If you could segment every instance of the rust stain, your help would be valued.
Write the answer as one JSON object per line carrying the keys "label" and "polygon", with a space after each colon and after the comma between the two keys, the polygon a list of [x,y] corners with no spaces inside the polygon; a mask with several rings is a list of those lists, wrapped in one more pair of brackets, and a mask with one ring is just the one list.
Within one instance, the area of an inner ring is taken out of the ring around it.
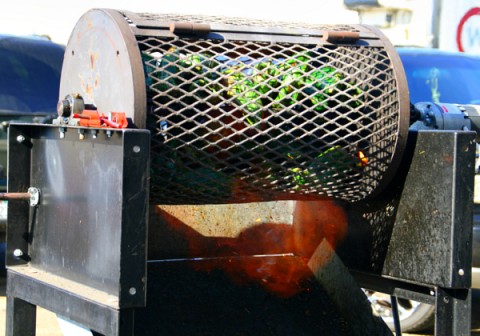
{"label": "rust stain", "polygon": [[92,96],[93,92],[93,89],[91,85],[89,84],[87,84],[85,88],[86,95],[88,96]]}
{"label": "rust stain", "polygon": [[453,164],[454,160],[452,156],[450,155],[444,155],[443,157],[443,161],[448,164],[451,165]]}
{"label": "rust stain", "polygon": [[98,72],[95,76],[94,81],[94,87],[95,89],[98,88],[100,80],[99,79],[99,75]]}
{"label": "rust stain", "polygon": [[90,61],[91,69],[94,70],[95,68],[96,57],[94,53],[92,51],[90,54]]}

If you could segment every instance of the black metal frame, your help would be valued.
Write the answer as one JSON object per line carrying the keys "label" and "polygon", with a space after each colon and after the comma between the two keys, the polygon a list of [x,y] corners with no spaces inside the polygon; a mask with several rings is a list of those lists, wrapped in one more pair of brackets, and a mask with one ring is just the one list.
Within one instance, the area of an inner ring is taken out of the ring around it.
{"label": "black metal frame", "polygon": [[351,225],[361,232],[347,237],[343,249],[339,253],[362,287],[404,298],[436,305],[435,335],[470,335],[471,303],[471,279],[474,168],[475,152],[475,137],[472,133],[449,131],[410,132],[406,155],[395,180],[386,192],[370,202],[352,206],[349,212]]}
{"label": "black metal frame", "polygon": [[[235,285],[222,270],[232,264],[270,259],[273,264],[296,263],[301,259],[291,255],[274,255],[258,257],[210,258],[165,259],[149,263],[147,275],[147,228],[149,145],[150,138],[147,131],[132,130],[114,131],[31,125],[11,125],[9,137],[10,168],[9,192],[21,192],[33,185],[41,190],[40,206],[32,208],[24,201],[10,201],[7,231],[7,336],[31,335],[35,330],[35,306],[40,306],[105,335],[147,335],[158,330],[138,331],[139,325],[162,321],[162,328],[182,331],[184,326],[193,323],[200,328],[212,327],[202,317],[209,304],[220,305],[224,293],[215,292],[222,285],[233,302],[223,302],[228,309],[214,310],[213,314],[222,313],[229,323],[219,320],[223,332],[237,326],[234,316],[256,309],[256,314],[269,313],[265,323],[289,323],[274,315],[278,313],[297,316],[302,322],[318,321],[325,312],[311,310],[316,304],[309,305],[312,296],[323,299],[333,321],[338,320],[337,328],[346,320],[337,314],[347,311],[365,316],[371,312],[328,297],[329,287],[335,289],[337,279],[324,279],[313,287],[315,295],[303,295],[294,299],[278,299],[255,286],[239,286],[240,296],[253,297],[249,306],[237,306]],[[441,132],[411,133],[409,152],[396,179],[383,196],[357,204],[346,205],[349,218],[349,234],[335,253],[362,287],[401,297],[436,305],[436,336],[470,335],[470,293],[473,186],[475,135],[469,132]],[[98,277],[99,268],[85,266],[85,256],[106,252],[96,239],[105,242],[100,235],[83,239],[80,233],[86,229],[80,225],[97,227],[95,222],[81,220],[91,212],[102,211],[105,202],[111,202],[110,194],[124,197],[110,211],[119,211],[118,216],[104,217],[103,228],[111,228],[107,233],[121,232],[117,238],[108,242],[113,253],[109,263],[95,266],[109,268],[111,276]],[[85,195],[85,185],[100,184],[99,178],[87,173],[72,183],[80,189],[76,193],[63,187],[58,168],[61,160],[67,160],[69,169],[64,177],[77,177],[102,161],[101,167],[117,167],[96,172],[112,177],[104,188]],[[260,308],[255,302],[258,298],[278,309],[278,304],[283,307],[281,312]],[[311,315],[299,317],[296,305],[300,302],[307,304]],[[75,213],[69,203],[77,204],[82,210],[81,214]],[[67,243],[76,253],[70,254],[59,241]],[[424,232],[425,240],[409,239]],[[361,288],[349,285],[352,296]],[[317,327],[331,327],[325,319]],[[63,231],[56,221],[74,231]],[[92,197],[97,200],[90,204],[84,197]],[[69,210],[69,215],[62,215],[62,210]],[[411,216],[412,208],[416,210],[416,216]],[[414,268],[410,260],[421,266]],[[339,302],[349,308],[335,306]],[[347,276],[339,270],[339,277]],[[62,188],[54,190],[59,183]]]}
{"label": "black metal frame", "polygon": [[471,289],[467,288],[447,288],[431,285],[408,282],[400,280],[377,276],[360,272],[352,271],[352,274],[360,286],[390,295],[395,298],[403,298],[420,302],[436,306],[435,316],[434,335],[439,336],[456,335],[469,336],[471,333],[470,329],[471,321]]}
{"label": "black metal frame", "polygon": [[150,138],[149,132],[144,130],[116,130],[73,128],[11,124],[9,130],[9,190],[25,190],[30,185],[36,185],[41,194],[41,206],[30,208],[28,202],[21,200],[9,200],[10,215],[7,228],[8,310],[7,335],[34,334],[31,324],[35,321],[32,304],[42,306],[64,316],[90,325],[101,332],[113,334],[126,328],[123,319],[129,319],[125,309],[144,306],[146,297],[146,256]]}

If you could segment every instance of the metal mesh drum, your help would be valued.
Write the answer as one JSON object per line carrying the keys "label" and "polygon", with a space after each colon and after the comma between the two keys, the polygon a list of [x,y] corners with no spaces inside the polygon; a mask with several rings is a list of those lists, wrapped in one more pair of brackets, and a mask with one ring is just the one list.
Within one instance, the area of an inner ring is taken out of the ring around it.
{"label": "metal mesh drum", "polygon": [[389,182],[397,167],[405,145],[409,122],[408,90],[402,65],[393,47],[377,29],[360,25],[321,25],[263,21],[234,18],[132,13],[123,11],[98,9],[87,12],[78,22],[67,45],[61,81],[60,96],[75,93],[104,113],[115,111],[125,112],[135,127],[151,129],[152,135],[151,158],[151,202],[159,204],[200,204],[235,203],[281,199],[312,199],[332,197],[352,202],[364,199],[381,191]]}

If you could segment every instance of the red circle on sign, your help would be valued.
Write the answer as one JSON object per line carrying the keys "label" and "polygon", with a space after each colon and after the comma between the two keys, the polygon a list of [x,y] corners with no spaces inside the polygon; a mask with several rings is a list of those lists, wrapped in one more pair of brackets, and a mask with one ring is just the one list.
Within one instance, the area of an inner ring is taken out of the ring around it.
{"label": "red circle on sign", "polygon": [[478,7],[477,7],[469,9],[466,14],[461,19],[457,28],[457,32],[456,36],[457,46],[459,51],[463,52],[466,50],[464,50],[461,38],[463,28],[467,20],[471,18],[472,16],[476,15],[480,15],[480,8]]}

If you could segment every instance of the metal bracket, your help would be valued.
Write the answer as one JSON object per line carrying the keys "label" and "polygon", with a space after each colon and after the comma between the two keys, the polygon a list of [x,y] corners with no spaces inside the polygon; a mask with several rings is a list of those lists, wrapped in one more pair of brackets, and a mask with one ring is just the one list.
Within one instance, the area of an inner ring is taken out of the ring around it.
{"label": "metal bracket", "polygon": [[322,41],[333,43],[356,43],[360,38],[360,34],[359,32],[337,31],[327,31],[323,33]]}
{"label": "metal bracket", "polygon": [[211,29],[209,24],[198,23],[182,22],[174,22],[170,23],[169,28],[170,32],[177,35],[207,35],[210,33]]}

